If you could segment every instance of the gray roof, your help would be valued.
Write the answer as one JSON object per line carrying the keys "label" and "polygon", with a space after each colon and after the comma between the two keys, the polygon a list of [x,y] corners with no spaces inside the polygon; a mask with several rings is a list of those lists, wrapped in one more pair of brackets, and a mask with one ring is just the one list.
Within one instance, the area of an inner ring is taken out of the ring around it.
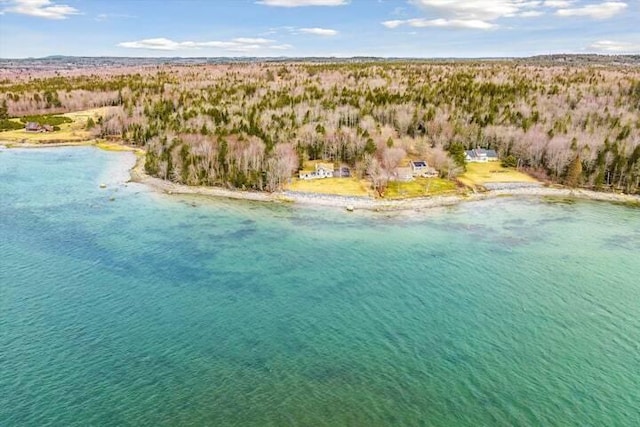
{"label": "gray roof", "polygon": [[496,151],[491,149],[487,150],[488,149],[484,149],[478,148],[479,149],[467,150],[466,153],[467,155],[472,158],[476,158],[481,156],[482,155],[483,155],[490,158],[497,158],[498,156]]}

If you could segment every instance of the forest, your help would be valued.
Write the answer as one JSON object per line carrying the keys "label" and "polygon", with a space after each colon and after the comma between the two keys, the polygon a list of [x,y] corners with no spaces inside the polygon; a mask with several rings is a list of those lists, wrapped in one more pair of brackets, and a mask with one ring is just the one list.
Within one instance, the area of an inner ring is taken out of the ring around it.
{"label": "forest", "polygon": [[106,116],[86,124],[96,138],[114,139],[146,149],[146,173],[179,183],[277,192],[309,160],[319,160],[349,167],[358,176],[368,178],[376,190],[382,191],[397,169],[411,159],[426,159],[444,178],[453,179],[465,169],[464,150],[480,147],[497,150],[505,165],[518,168],[544,181],[605,191],[640,193],[640,68],[611,65],[549,65],[508,62],[417,62],[319,63],[301,62],[139,66],[85,69],[75,72],[38,74],[21,72],[3,74],[0,83],[0,119],[77,111],[95,107],[112,106]]}

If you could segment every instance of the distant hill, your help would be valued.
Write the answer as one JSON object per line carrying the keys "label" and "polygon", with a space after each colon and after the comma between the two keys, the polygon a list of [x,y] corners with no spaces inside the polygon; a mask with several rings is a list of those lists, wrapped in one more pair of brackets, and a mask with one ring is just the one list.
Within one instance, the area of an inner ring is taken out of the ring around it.
{"label": "distant hill", "polygon": [[54,55],[41,58],[7,59],[0,58],[0,69],[29,69],[29,71],[45,70],[56,71],[92,68],[97,67],[120,67],[143,66],[208,64],[278,62],[344,63],[399,62],[461,63],[498,62],[512,62],[524,64],[557,65],[565,64],[578,65],[620,65],[625,66],[640,65],[640,55],[608,55],[586,54],[553,54],[519,58],[499,57],[476,58],[408,58],[354,57],[347,58],[327,57],[195,57],[191,58],[175,57],[94,57]]}

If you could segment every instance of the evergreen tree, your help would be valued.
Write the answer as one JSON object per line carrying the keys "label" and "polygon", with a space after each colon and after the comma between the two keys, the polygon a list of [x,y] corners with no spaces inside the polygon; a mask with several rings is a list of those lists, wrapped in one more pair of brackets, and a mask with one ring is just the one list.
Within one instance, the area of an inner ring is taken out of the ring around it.
{"label": "evergreen tree", "polygon": [[570,187],[576,187],[580,184],[581,180],[582,170],[582,164],[579,153],[577,154],[574,159],[569,165],[567,171],[565,180],[565,184]]}

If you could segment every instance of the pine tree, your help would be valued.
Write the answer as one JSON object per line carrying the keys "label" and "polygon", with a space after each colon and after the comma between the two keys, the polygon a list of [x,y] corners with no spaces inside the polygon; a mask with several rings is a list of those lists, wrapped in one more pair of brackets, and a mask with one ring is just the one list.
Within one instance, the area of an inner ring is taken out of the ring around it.
{"label": "pine tree", "polygon": [[567,171],[565,180],[565,184],[570,187],[576,187],[580,184],[582,172],[582,163],[579,154],[577,154],[573,161],[569,165]]}

